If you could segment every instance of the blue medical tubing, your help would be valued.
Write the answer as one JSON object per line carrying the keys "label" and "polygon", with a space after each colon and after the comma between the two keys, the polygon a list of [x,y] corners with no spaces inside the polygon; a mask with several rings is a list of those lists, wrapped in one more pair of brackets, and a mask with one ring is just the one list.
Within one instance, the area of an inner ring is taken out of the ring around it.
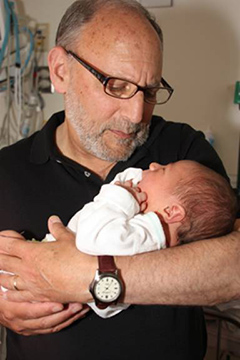
{"label": "blue medical tubing", "polygon": [[24,26],[21,30],[28,33],[29,34],[30,44],[29,52],[24,64],[21,70],[21,74],[23,73],[29,62],[32,54],[34,50],[34,36],[32,32],[29,28],[25,27]]}
{"label": "blue medical tubing", "polygon": [[16,54],[16,59],[15,63],[17,67],[21,67],[20,49],[19,33],[18,20],[16,15],[14,11],[14,3],[10,2],[11,8],[10,6],[12,18],[13,19],[14,31],[15,38]]}
{"label": "blue medical tubing", "polygon": [[[4,2],[6,10],[6,24],[5,29],[6,31],[3,43],[2,50],[0,50],[0,69],[4,58],[4,55],[10,34],[11,18],[12,17],[14,25],[14,30],[16,45],[16,66],[21,67],[20,47],[19,36],[19,30],[17,17],[14,11],[13,10],[13,2],[8,3],[10,2],[8,0],[4,0]],[[30,29],[26,27],[22,27],[21,31],[28,33],[29,36],[30,46],[28,54],[23,66],[21,69],[21,73],[22,75],[27,66],[31,58],[31,56],[34,50],[34,36]],[[6,91],[7,87],[1,87],[0,92],[2,92]],[[14,83],[14,79],[10,79],[10,84],[13,85]]]}
{"label": "blue medical tubing", "polygon": [[8,42],[9,37],[10,33],[11,19],[11,10],[10,5],[8,1],[9,0],[4,0],[4,4],[6,12],[6,17],[5,34],[4,39],[2,44],[2,48],[0,51],[0,68],[1,68],[4,57],[4,56]]}

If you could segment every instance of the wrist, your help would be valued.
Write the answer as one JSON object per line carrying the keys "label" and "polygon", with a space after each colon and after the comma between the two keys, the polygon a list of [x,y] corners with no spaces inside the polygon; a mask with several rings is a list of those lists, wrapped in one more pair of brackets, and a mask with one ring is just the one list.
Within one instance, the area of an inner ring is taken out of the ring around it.
{"label": "wrist", "polygon": [[132,264],[134,256],[114,256],[115,263],[120,275],[124,287],[124,291],[121,297],[120,302],[123,303],[128,304],[132,302],[129,302],[130,298],[129,287],[130,289],[129,282],[129,275],[131,280],[131,274],[130,276]]}
{"label": "wrist", "polygon": [[109,255],[99,255],[98,258],[98,267],[96,270],[95,275],[89,287],[89,289],[93,297],[96,306],[101,309],[105,309],[109,306],[117,303],[123,294],[124,288],[123,283],[121,279],[120,273],[116,266],[115,261],[113,256]]}
{"label": "wrist", "polygon": [[[98,267],[98,260],[97,256],[93,256],[85,253],[83,253],[78,250],[78,266],[76,266],[76,273],[74,277],[76,279],[72,283],[71,289],[69,289],[72,294],[68,300],[68,302],[73,302],[88,303],[93,301],[93,298],[89,290],[89,285],[93,278]],[[69,282],[71,283],[71,279]]]}

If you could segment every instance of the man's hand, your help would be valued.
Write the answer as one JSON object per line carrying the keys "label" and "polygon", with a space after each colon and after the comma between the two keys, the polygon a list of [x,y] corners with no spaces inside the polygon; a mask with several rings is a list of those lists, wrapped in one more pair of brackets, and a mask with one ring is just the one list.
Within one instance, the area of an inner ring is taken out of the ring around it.
{"label": "man's hand", "polygon": [[[40,243],[36,243],[26,242],[18,239],[19,234],[12,232],[6,237],[6,232],[0,233],[0,251],[4,252],[0,257],[0,269],[13,273],[14,275],[0,274],[0,284],[9,290],[2,295],[6,300],[19,302],[32,301],[56,301],[60,303],[66,303],[73,302],[86,303],[92,299],[88,289],[89,285],[93,278],[97,267],[97,258],[82,253],[75,247],[75,238],[72,232],[64,227],[57,217],[51,217],[49,223],[49,228],[53,235],[58,241],[54,242]],[[19,291],[14,290],[14,278],[16,281],[15,285]]]}
{"label": "man's hand", "polygon": [[132,195],[136,200],[138,203],[140,207],[140,211],[143,212],[146,210],[147,206],[147,195],[144,191],[143,193],[140,188],[136,186],[133,185],[132,180],[129,180],[124,182],[120,182],[118,181],[114,184],[122,187],[132,194]]}
{"label": "man's hand", "polygon": [[0,298],[0,323],[4,326],[22,335],[28,335],[45,334],[57,332],[66,327],[78,319],[85,316],[89,309],[88,306],[76,303],[72,303],[64,307],[63,305],[56,303],[42,302],[44,303],[29,303],[25,302],[19,303],[11,302]]}

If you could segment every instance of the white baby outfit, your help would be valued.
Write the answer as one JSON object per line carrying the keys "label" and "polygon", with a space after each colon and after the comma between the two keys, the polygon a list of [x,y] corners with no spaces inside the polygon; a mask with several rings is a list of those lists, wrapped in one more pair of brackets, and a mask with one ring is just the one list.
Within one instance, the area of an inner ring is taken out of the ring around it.
{"label": "white baby outfit", "polygon": [[[103,185],[99,193],[92,202],[87,204],[73,216],[68,225],[68,226],[76,235],[76,246],[81,251],[93,255],[114,255],[123,256],[158,250],[166,247],[165,235],[160,221],[158,217],[154,212],[140,213],[140,207],[137,201],[131,194],[131,193],[122,187],[114,184],[116,181],[123,182],[131,180],[135,186],[142,178],[142,169],[128,168],[124,172],[117,174],[113,181],[109,184]],[[130,305],[125,304],[119,304],[110,306],[106,309],[102,310],[97,308],[95,304],[92,302],[88,304],[99,316],[104,318],[111,317]],[[46,239],[53,240],[52,236],[48,234]]]}

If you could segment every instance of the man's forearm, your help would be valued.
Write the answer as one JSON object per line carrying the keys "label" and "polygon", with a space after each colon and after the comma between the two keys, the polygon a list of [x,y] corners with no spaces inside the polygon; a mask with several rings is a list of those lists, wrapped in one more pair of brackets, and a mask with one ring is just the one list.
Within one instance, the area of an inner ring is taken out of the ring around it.
{"label": "man's forearm", "polygon": [[232,299],[240,298],[240,232],[234,232],[225,237],[197,242],[187,245],[129,257],[117,257],[116,262],[121,271],[126,287],[124,302],[128,303],[143,304],[167,304],[190,305],[211,305],[228,301]]}
{"label": "man's forearm", "polygon": [[[116,263],[121,272],[126,288],[124,302],[132,304],[167,304],[190,305],[211,305],[240,298],[240,232],[236,232],[221,238],[201,241],[190,244],[129,257],[116,257]],[[91,295],[88,288],[97,267],[97,258],[84,254],[77,250],[74,243],[74,235],[59,222],[49,225],[53,235],[58,241],[52,243],[36,244],[27,243],[14,238],[10,239],[2,238],[0,245],[0,249],[12,256],[0,255],[0,265],[2,269],[18,274],[17,286],[20,291],[12,291],[13,285],[9,275],[0,274],[1,284],[10,290],[5,295],[10,301],[57,301],[62,303],[71,302],[78,302],[85,303],[91,301]]]}

